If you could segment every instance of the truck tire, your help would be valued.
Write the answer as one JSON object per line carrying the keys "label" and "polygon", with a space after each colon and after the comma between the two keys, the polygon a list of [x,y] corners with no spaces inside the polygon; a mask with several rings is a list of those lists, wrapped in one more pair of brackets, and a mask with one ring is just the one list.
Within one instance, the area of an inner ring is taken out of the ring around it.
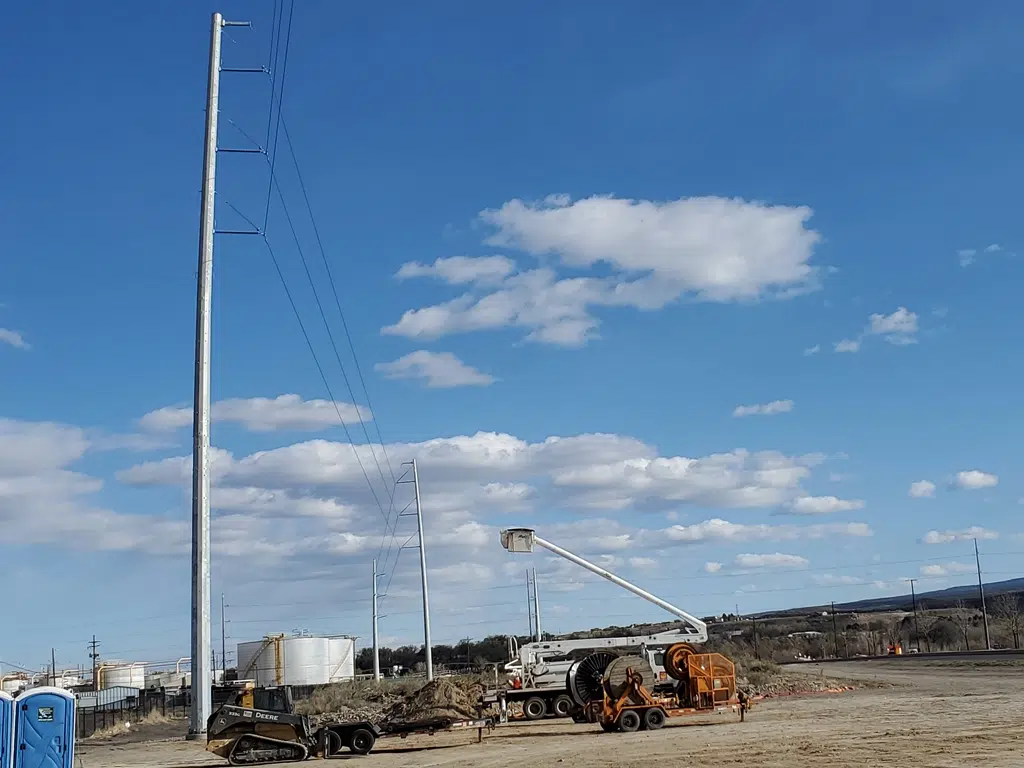
{"label": "truck tire", "polygon": [[375,743],[375,736],[370,730],[363,728],[357,728],[352,732],[349,745],[352,752],[359,755],[366,755],[371,751]]}
{"label": "truck tire", "polygon": [[638,711],[626,709],[622,712],[618,721],[618,725],[621,731],[626,732],[634,732],[639,730],[642,721]]}
{"label": "truck tire", "polygon": [[571,715],[576,704],[568,694],[562,694],[555,697],[551,705],[551,713],[556,717],[567,717]]}
{"label": "truck tire", "polygon": [[665,711],[658,707],[654,707],[644,712],[644,727],[648,730],[658,730],[664,726],[666,719]]}
{"label": "truck tire", "polygon": [[543,698],[535,696],[527,699],[523,704],[523,713],[527,720],[538,720],[543,718],[547,713],[547,704]]}

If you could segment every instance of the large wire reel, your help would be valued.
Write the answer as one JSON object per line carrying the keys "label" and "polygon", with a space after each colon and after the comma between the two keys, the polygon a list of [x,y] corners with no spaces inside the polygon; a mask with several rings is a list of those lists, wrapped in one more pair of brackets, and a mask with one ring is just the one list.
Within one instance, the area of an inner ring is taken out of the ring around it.
{"label": "large wire reel", "polygon": [[689,679],[689,657],[696,654],[696,649],[692,646],[686,643],[676,643],[668,648],[664,654],[664,659],[663,663],[666,673],[673,679],[682,681]]}
{"label": "large wire reel", "polygon": [[588,702],[601,699],[603,690],[603,679],[605,670],[612,661],[616,659],[616,655],[608,652],[597,652],[573,663],[567,672],[566,685],[568,691],[577,705],[581,707],[585,706]]}
{"label": "large wire reel", "polygon": [[640,684],[653,685],[656,678],[653,668],[645,657],[637,655],[630,655],[617,657],[605,668],[602,681],[605,690],[611,699],[618,699],[629,690],[629,671],[640,677]]}

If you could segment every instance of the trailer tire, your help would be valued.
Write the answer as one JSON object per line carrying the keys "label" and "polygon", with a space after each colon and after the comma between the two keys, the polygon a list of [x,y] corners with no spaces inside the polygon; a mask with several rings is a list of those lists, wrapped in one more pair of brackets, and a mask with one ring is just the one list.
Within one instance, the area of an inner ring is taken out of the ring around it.
{"label": "trailer tire", "polygon": [[566,694],[562,694],[555,697],[551,706],[551,713],[556,717],[567,717],[572,714],[575,704],[571,697]]}
{"label": "trailer tire", "polygon": [[547,713],[548,707],[544,699],[539,697],[534,696],[527,699],[523,704],[523,713],[527,720],[538,720],[543,718]]}
{"label": "trailer tire", "polygon": [[370,730],[363,728],[358,728],[351,733],[349,746],[351,751],[356,754],[365,755],[371,751],[375,743],[375,736]]}
{"label": "trailer tire", "polygon": [[324,758],[329,758],[338,756],[342,752],[343,744],[342,737],[337,733],[328,729],[324,735]]}
{"label": "trailer tire", "polygon": [[666,719],[665,712],[660,708],[654,707],[644,712],[644,725],[647,730],[658,730],[664,726]]}
{"label": "trailer tire", "polygon": [[634,732],[639,730],[642,721],[638,712],[634,710],[626,710],[622,712],[618,721],[618,725],[621,731],[626,732]]}

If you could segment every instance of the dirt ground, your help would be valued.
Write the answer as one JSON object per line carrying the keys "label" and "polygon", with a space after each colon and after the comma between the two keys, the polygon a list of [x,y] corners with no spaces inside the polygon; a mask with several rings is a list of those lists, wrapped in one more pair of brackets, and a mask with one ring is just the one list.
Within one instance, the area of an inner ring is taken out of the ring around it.
{"label": "dirt ground", "polygon": [[[866,766],[899,766],[903,768],[957,768],[976,763],[988,768],[1018,768],[1024,765],[1024,721],[1020,714],[1020,702],[1024,700],[1024,662],[978,662],[891,659],[883,661],[800,666],[803,673],[892,683],[888,688],[867,688],[845,693],[796,696],[759,702],[742,724],[733,715],[674,721],[657,733],[605,734],[596,726],[572,724],[566,721],[498,727],[477,745],[475,732],[381,740],[368,759],[376,768],[493,768],[520,765],[542,768],[585,764],[595,767],[635,768],[687,764],[696,768],[731,766],[862,768]],[[85,742],[78,747],[81,768],[187,768],[227,763],[203,750],[203,745],[178,739],[141,743]]]}

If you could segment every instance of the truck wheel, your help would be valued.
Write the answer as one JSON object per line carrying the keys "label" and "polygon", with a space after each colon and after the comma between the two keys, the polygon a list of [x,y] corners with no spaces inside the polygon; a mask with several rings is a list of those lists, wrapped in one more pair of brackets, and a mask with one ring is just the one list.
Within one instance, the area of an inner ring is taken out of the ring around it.
{"label": "truck wheel", "polygon": [[574,706],[574,702],[570,696],[563,694],[556,697],[553,702],[551,708],[552,714],[557,717],[567,717],[572,713]]}
{"label": "truck wheel", "polygon": [[529,720],[537,720],[543,718],[547,712],[547,705],[543,698],[537,697],[532,697],[523,702],[523,710],[525,717]]}
{"label": "truck wheel", "polygon": [[647,730],[658,730],[664,726],[666,719],[666,715],[662,709],[655,707],[647,710],[644,714],[644,725]]}
{"label": "truck wheel", "polygon": [[363,755],[368,754],[373,748],[375,741],[375,737],[372,732],[364,728],[358,728],[351,734],[350,747],[351,751],[356,754]]}
{"label": "truck wheel", "polygon": [[634,732],[640,729],[641,722],[641,716],[634,710],[626,710],[621,713],[618,723],[620,730],[624,732]]}

